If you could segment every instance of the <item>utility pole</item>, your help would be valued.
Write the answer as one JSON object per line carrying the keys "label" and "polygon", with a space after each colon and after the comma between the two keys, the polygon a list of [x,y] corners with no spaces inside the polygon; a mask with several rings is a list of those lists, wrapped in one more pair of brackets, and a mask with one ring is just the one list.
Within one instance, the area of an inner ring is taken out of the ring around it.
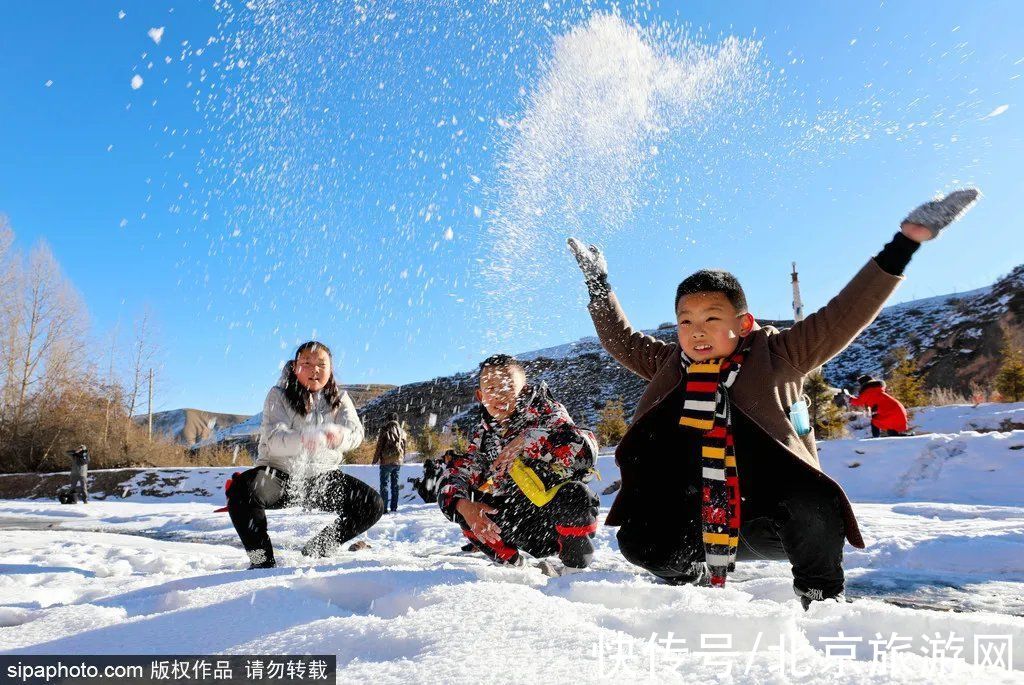
{"label": "utility pole", "polygon": [[798,275],[796,263],[792,261],[792,278],[793,300],[794,321],[797,322],[804,320],[803,309],[803,305],[800,294]]}
{"label": "utility pole", "polygon": [[149,368],[149,387],[148,410],[148,433],[149,441],[152,442],[153,430],[153,369]]}
{"label": "utility pole", "polygon": [[[803,305],[800,293],[799,279],[795,260],[792,264],[792,271],[791,275],[793,294],[793,302],[794,322],[801,322],[804,318]],[[822,373],[823,366],[811,371],[808,375],[813,374]],[[816,416],[817,409],[816,406],[813,410]]]}

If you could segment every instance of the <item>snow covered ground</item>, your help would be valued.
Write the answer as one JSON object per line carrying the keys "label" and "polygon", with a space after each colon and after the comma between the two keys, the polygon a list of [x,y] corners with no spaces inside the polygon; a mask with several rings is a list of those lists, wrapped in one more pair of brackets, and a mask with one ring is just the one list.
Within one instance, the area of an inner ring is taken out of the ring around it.
{"label": "snow covered ground", "polygon": [[[457,553],[463,537],[430,505],[406,503],[365,535],[372,548],[314,563],[297,553],[303,541],[330,520],[328,515],[293,509],[268,512],[281,568],[250,573],[226,514],[213,512],[222,502],[223,469],[192,469],[172,488],[192,492],[167,498],[139,495],[137,485],[125,484],[126,497],[67,507],[45,500],[0,500],[0,651],[23,653],[336,653],[340,681],[409,682],[556,682],[560,681],[755,682],[1024,682],[1024,431],[979,433],[963,430],[970,419],[1024,409],[1021,405],[991,405],[980,410],[938,408],[947,418],[934,420],[943,433],[906,438],[838,440],[821,445],[824,467],[845,485],[854,500],[868,544],[865,550],[846,549],[849,603],[817,603],[805,614],[792,596],[788,564],[776,562],[741,563],[725,590],[664,585],[627,564],[618,553],[613,529],[599,529],[594,569],[584,574],[551,580],[532,567],[501,570],[478,556]],[[600,490],[617,477],[611,457],[602,457]],[[373,483],[376,468],[351,466],[346,471]],[[403,481],[420,467],[404,467]]]}

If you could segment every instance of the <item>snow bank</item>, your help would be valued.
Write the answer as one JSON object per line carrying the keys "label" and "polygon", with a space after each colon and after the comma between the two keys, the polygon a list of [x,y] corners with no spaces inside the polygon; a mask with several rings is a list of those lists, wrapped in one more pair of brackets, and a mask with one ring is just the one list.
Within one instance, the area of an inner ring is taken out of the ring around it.
{"label": "snow bank", "polygon": [[[293,508],[267,512],[280,568],[250,573],[228,515],[214,511],[223,501],[221,485],[233,469],[194,468],[139,472],[122,485],[127,495],[70,507],[48,500],[0,500],[0,653],[335,653],[341,681],[471,683],[496,675],[510,682],[584,681],[878,683],[982,682],[1005,683],[1024,681],[1024,432],[957,431],[912,437],[831,441],[820,444],[822,464],[850,493],[867,543],[865,550],[846,548],[847,592],[854,602],[816,604],[805,614],[793,597],[788,562],[741,562],[725,589],[667,586],[626,562],[618,551],[615,529],[599,527],[593,566],[587,573],[550,580],[530,564],[520,569],[496,568],[478,554],[460,554],[461,532],[432,505],[405,501],[363,536],[371,548],[314,561],[299,554],[302,543],[330,521],[330,515]],[[976,409],[937,407],[929,420],[942,429],[964,422],[991,421],[1020,407],[993,405]],[[611,453],[600,456],[598,491],[619,477]],[[345,471],[376,486],[378,468],[352,465]],[[422,473],[419,463],[401,467],[401,481]],[[601,496],[603,516],[614,495]]]}
{"label": "snow bank", "polygon": [[926,432],[937,433],[954,433],[962,431],[997,430],[1006,423],[1015,424],[1019,427],[1024,426],[1024,402],[1016,403],[984,403],[977,405],[953,405],[915,409],[911,423],[914,431],[920,433]]}
{"label": "snow bank", "polygon": [[971,432],[892,438],[837,440],[819,443],[819,456],[823,469],[842,485],[852,500],[875,502],[920,501],[977,504],[1024,506],[1024,430],[1006,433],[995,432],[982,434]]}
{"label": "snow bank", "polygon": [[[339,681],[471,683],[499,672],[503,682],[597,681],[722,682],[728,670],[738,682],[933,682],[941,677],[984,682],[1018,682],[1020,673],[976,665],[975,641],[1009,635],[1016,664],[1024,663],[1024,619],[985,610],[1021,611],[1022,569],[1010,554],[970,569],[963,561],[986,546],[1021,546],[1024,510],[950,509],[941,504],[917,511],[872,504],[860,512],[873,545],[847,558],[849,593],[865,596],[888,584],[905,595],[931,586],[974,597],[971,614],[900,608],[876,599],[861,599],[852,604],[821,604],[804,614],[791,594],[788,563],[743,563],[725,590],[662,585],[626,563],[618,553],[613,529],[600,528],[593,571],[551,580],[532,567],[502,570],[477,555],[460,555],[461,534],[430,505],[411,505],[386,518],[365,535],[372,548],[313,562],[295,550],[330,517],[294,509],[268,512],[281,568],[249,573],[227,517],[208,506],[142,499],[62,508],[84,513],[61,530],[7,531],[0,541],[0,651],[19,653],[330,653],[338,656]],[[0,520],[58,509],[54,503],[0,501]],[[872,652],[895,636],[908,647],[905,657],[888,667],[872,660]],[[958,657],[944,661],[931,657],[951,642],[962,647]],[[855,650],[852,661],[835,656],[836,640]],[[153,527],[144,538],[140,525]]]}

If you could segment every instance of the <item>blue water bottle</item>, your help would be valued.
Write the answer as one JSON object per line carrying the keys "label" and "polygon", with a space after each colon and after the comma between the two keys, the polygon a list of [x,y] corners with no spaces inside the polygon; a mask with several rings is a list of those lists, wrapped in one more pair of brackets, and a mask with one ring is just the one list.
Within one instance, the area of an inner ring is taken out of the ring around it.
{"label": "blue water bottle", "polygon": [[797,434],[802,437],[810,433],[811,429],[808,407],[808,401],[805,395],[804,398],[793,403],[790,408],[789,413],[790,420],[794,427]]}

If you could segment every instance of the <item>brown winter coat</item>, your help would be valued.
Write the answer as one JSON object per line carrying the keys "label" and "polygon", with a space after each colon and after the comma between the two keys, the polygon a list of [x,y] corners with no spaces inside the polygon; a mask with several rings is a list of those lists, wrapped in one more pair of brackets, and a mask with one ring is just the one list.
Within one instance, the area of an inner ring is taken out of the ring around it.
{"label": "brown winter coat", "polygon": [[387,422],[382,428],[378,435],[372,464],[391,465],[402,465],[407,445],[407,435],[398,422],[393,420]]}
{"label": "brown winter coat", "polygon": [[[821,309],[783,332],[771,327],[755,327],[743,367],[730,392],[731,404],[783,449],[767,449],[762,453],[768,458],[788,460],[778,465],[780,473],[794,467],[803,475],[810,474],[825,486],[835,488],[844,514],[846,539],[857,548],[865,547],[850,502],[840,486],[821,471],[813,434],[798,436],[788,417],[789,407],[803,395],[804,377],[844,350],[875,317],[904,277],[887,274],[872,258],[840,293]],[[592,301],[589,307],[601,344],[618,362],[650,383],[637,405],[633,422],[615,452],[623,484],[606,519],[606,525],[619,526],[644,506],[636,500],[636,492],[679,485],[654,483],[665,478],[655,464],[660,455],[645,454],[650,438],[647,431],[634,430],[644,417],[671,396],[683,380],[679,344],[659,341],[632,328],[614,293]]]}

